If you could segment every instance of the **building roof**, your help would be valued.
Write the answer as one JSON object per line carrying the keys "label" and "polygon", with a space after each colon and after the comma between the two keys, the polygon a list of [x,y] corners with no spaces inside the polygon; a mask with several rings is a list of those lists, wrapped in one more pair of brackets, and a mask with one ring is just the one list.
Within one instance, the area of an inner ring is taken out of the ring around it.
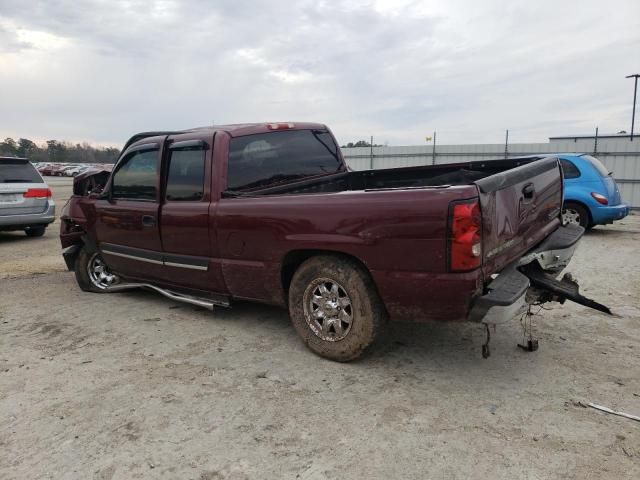
{"label": "building roof", "polygon": [[[549,140],[567,140],[590,139],[595,139],[597,135],[593,134],[587,135],[573,135],[559,136],[549,137]],[[621,139],[628,138],[632,136],[629,134],[598,134],[597,138],[600,139],[623,138]],[[640,133],[638,134],[634,134],[634,137],[640,137]]]}

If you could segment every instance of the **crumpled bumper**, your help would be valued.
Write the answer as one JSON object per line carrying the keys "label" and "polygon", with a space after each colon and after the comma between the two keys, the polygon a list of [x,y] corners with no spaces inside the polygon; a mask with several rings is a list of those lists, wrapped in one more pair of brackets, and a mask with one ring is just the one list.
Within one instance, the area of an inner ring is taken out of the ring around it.
{"label": "crumpled bumper", "polygon": [[496,324],[507,322],[525,311],[527,307],[526,295],[532,283],[523,268],[537,261],[542,270],[557,274],[567,266],[584,232],[582,227],[574,225],[568,225],[560,227],[539,245],[518,260],[507,267],[490,283],[486,287],[486,293],[474,300],[468,319],[471,321]]}

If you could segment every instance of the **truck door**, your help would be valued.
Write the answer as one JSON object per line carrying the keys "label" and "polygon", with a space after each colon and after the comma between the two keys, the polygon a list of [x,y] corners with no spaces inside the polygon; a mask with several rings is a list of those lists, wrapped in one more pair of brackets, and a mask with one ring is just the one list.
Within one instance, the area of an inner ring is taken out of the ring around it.
{"label": "truck door", "polygon": [[196,134],[183,134],[169,137],[163,165],[163,178],[165,179],[160,217],[160,228],[163,251],[165,282],[192,289],[221,294],[226,293],[222,277],[220,262],[215,260],[218,256],[216,236],[213,232],[215,218],[214,211],[217,204],[213,199],[213,138]]}
{"label": "truck door", "polygon": [[95,226],[98,245],[106,263],[116,272],[127,277],[147,280],[160,279],[163,272],[162,251],[158,223],[159,201],[159,157],[163,137],[157,141],[152,141],[130,148],[117,166],[111,178],[106,197],[95,202]]}

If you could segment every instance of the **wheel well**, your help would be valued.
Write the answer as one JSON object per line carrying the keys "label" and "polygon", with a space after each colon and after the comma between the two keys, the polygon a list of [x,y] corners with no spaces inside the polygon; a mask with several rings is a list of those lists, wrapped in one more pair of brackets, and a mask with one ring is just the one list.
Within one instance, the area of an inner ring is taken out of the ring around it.
{"label": "wheel well", "polygon": [[593,224],[593,219],[589,207],[582,202],[577,200],[565,200],[563,204],[563,209],[566,205],[573,204],[578,205],[585,209],[589,218],[589,224]]}
{"label": "wheel well", "polygon": [[363,268],[362,269],[370,275],[370,272],[366,265],[357,257],[346,253],[328,250],[309,249],[307,250],[295,250],[287,253],[282,263],[281,270],[281,280],[284,293],[288,296],[289,287],[293,276],[302,263],[303,263],[310,258],[320,255],[330,255],[340,258],[340,257],[354,261]]}

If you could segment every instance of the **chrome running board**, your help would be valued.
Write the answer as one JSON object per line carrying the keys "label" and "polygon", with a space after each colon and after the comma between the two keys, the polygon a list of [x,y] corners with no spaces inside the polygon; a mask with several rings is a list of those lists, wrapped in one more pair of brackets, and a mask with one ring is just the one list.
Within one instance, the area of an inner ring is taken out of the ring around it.
{"label": "chrome running board", "polygon": [[227,307],[231,306],[228,302],[218,301],[200,298],[178,293],[146,283],[126,283],[122,284],[114,285],[105,289],[106,292],[114,292],[140,288],[147,288],[153,290],[170,299],[181,302],[213,310],[214,306],[220,306]]}

